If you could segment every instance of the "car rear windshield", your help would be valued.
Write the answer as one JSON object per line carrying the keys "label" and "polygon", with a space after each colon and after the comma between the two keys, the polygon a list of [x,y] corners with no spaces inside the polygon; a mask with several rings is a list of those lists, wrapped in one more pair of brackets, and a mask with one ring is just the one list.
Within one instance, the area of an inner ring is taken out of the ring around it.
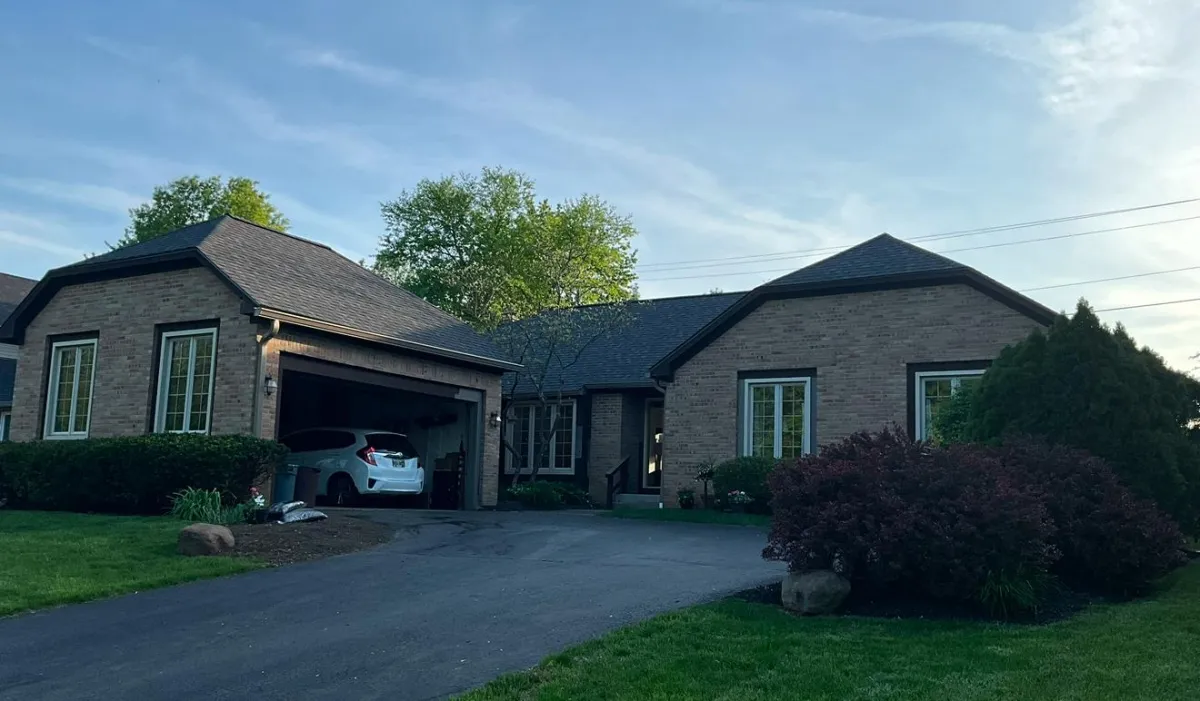
{"label": "car rear windshield", "polygon": [[392,433],[372,433],[365,436],[368,445],[376,451],[399,453],[407,457],[419,457],[415,448],[404,435]]}

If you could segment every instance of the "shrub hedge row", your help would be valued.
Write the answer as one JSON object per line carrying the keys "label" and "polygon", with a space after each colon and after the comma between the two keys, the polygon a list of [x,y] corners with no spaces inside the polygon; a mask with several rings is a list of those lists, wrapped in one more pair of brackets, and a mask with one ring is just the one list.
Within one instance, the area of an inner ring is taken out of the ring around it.
{"label": "shrub hedge row", "polygon": [[216,489],[231,502],[247,500],[250,488],[275,471],[287,453],[287,449],[275,441],[243,436],[209,436],[182,434],[155,434],[142,436],[64,441],[0,442],[0,495],[11,507],[120,514],[163,514],[170,508],[170,496],[184,488]]}

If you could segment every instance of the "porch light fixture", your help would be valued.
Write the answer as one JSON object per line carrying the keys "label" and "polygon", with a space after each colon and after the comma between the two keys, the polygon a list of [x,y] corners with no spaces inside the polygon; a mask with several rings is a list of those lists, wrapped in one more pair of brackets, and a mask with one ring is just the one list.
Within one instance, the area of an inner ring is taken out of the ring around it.
{"label": "porch light fixture", "polygon": [[278,384],[276,380],[271,376],[267,375],[264,380],[264,394],[267,396],[271,396],[276,391]]}
{"label": "porch light fixture", "polygon": [[502,420],[498,412],[491,412],[489,419],[489,424],[494,428],[498,428],[502,425]]}

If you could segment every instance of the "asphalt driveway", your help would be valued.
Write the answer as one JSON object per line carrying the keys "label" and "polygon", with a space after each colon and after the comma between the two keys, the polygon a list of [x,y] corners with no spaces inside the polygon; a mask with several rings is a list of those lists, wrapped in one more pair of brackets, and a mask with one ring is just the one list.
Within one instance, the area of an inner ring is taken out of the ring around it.
{"label": "asphalt driveway", "polygon": [[761,584],[782,575],[782,566],[760,560],[765,532],[755,528],[621,520],[584,513],[464,513],[379,510],[368,516],[394,524],[399,534],[393,543],[361,553],[0,620],[0,699],[307,699],[426,699],[446,696],[481,684],[505,672],[531,667],[546,655],[633,621]]}

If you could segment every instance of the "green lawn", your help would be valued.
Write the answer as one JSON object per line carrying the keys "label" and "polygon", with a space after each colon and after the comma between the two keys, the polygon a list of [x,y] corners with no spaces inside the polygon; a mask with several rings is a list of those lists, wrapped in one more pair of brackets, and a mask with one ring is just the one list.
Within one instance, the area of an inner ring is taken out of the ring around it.
{"label": "green lawn", "polygon": [[689,609],[622,630],[550,658],[532,671],[503,677],[464,698],[470,701],[501,699],[700,699],[755,700],[778,699],[1031,699],[1142,699],[1158,701],[1196,698],[1200,683],[1200,566],[1199,562],[1169,577],[1157,599],[1095,608],[1067,621],[1040,627],[995,624],[873,620],[861,618],[799,619],[770,606],[731,601]]}
{"label": "green lawn", "polygon": [[680,522],[710,523],[736,525],[746,525],[766,527],[770,525],[770,517],[765,515],[737,513],[728,513],[707,509],[696,509],[688,510],[668,508],[654,509],[623,508],[606,512],[602,515],[620,518]]}
{"label": "green lawn", "polygon": [[263,566],[259,561],[244,558],[214,557],[185,557],[175,553],[178,532],[184,524],[177,520],[161,518],[122,517],[50,512],[0,511],[0,615],[61,604],[77,602],[170,585],[192,580],[241,572]]}

